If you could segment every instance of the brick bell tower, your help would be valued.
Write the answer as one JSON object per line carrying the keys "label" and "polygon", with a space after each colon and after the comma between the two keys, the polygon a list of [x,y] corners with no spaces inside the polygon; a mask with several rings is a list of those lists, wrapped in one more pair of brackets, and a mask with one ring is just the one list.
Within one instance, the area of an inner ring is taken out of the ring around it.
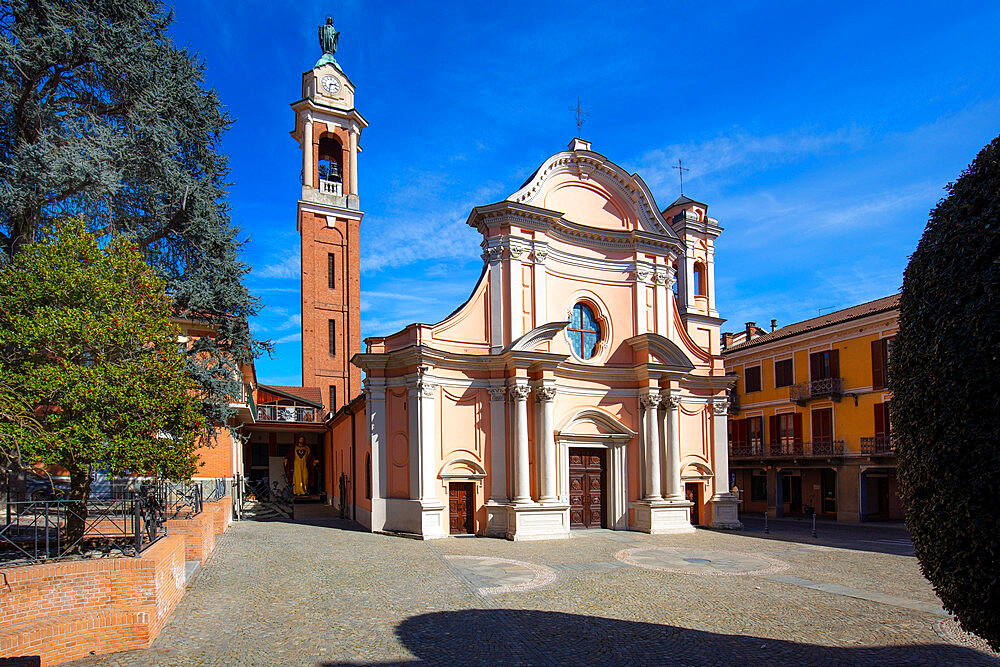
{"label": "brick bell tower", "polygon": [[361,351],[360,320],[359,233],[363,214],[359,204],[357,165],[360,133],[369,124],[354,107],[354,86],[333,57],[339,37],[330,17],[319,31],[323,55],[313,68],[302,75],[302,98],[291,105],[295,113],[295,128],[291,134],[302,148],[301,196],[298,202],[297,227],[301,236],[302,354],[302,386],[320,388],[327,409],[334,412],[362,391],[361,370],[349,363],[352,356]]}

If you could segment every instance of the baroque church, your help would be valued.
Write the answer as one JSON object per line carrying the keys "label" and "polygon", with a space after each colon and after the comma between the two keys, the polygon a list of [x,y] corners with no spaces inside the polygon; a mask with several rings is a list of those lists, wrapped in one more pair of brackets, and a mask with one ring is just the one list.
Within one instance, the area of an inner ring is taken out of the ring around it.
{"label": "baroque church", "polygon": [[[325,54],[302,78],[302,98],[292,104],[295,121],[292,136],[302,147],[302,185],[297,224],[301,235],[303,384],[301,388],[261,386],[275,402],[312,409],[310,423],[294,424],[299,433],[257,434],[310,446],[319,473],[310,494],[318,494],[372,531],[402,533],[429,539],[469,533],[519,540],[566,538],[577,529],[600,528],[661,533],[691,532],[696,525],[738,529],[737,499],[730,491],[727,451],[727,391],[735,378],[726,375],[719,347],[721,322],[715,304],[714,247],[722,229],[703,203],[682,197],[661,210],[640,175],[629,174],[578,137],[542,163],[524,185],[504,200],[475,207],[468,216],[469,233],[482,235],[483,270],[467,301],[436,325],[413,324],[391,335],[361,340],[359,254],[363,215],[359,193],[359,138],[368,123],[355,107],[355,86],[333,58],[337,38],[329,24],[320,28]],[[252,469],[254,456],[247,450],[245,464]]]}

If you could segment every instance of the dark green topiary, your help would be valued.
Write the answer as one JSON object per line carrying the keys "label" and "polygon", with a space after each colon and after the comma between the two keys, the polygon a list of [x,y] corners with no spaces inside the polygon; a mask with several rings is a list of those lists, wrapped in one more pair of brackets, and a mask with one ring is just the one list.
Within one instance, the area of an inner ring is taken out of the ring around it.
{"label": "dark green topiary", "polygon": [[900,488],[906,511],[906,521],[923,571],[947,609],[956,614],[964,629],[982,636],[995,649],[1000,649],[1000,400],[1000,304],[997,297],[1000,284],[1000,136],[985,147],[958,180],[948,186],[949,195],[934,208],[922,238],[905,272],[900,305],[900,330],[893,347],[889,371],[892,427],[897,443]]}

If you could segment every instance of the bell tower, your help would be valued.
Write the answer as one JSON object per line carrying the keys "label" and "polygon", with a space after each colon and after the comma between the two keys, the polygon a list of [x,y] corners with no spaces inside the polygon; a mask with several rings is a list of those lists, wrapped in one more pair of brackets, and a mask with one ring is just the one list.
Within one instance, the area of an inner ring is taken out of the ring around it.
{"label": "bell tower", "polygon": [[350,363],[351,356],[361,351],[360,320],[359,234],[362,217],[358,192],[358,159],[360,133],[369,124],[354,107],[354,86],[334,58],[339,37],[330,17],[318,29],[323,55],[313,68],[302,74],[302,97],[291,105],[295,115],[295,127],[291,134],[302,150],[301,195],[298,202],[297,227],[301,237],[302,355],[302,386],[320,388],[326,409],[334,412],[361,392],[361,371]]}

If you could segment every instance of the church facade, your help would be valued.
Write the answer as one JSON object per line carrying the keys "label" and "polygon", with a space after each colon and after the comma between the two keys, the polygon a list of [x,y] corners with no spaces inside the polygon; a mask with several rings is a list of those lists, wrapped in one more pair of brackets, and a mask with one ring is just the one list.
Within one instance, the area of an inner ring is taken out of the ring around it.
{"label": "church facade", "polygon": [[629,174],[578,138],[543,163],[525,185],[504,200],[472,209],[467,224],[482,237],[483,271],[468,300],[437,325],[413,324],[390,336],[365,339],[363,352],[358,328],[358,241],[362,216],[358,194],[358,136],[367,123],[354,107],[354,87],[334,60],[325,57],[303,76],[303,98],[292,105],[297,117],[294,136],[303,148],[303,193],[299,203],[299,228],[302,234],[303,382],[318,387],[330,410],[322,453],[328,498],[370,530],[435,538],[467,532],[520,540],[566,538],[573,529],[602,528],[662,533],[694,531],[693,525],[739,528],[727,460],[727,390],[733,383],[719,355],[719,318],[715,307],[714,244],[722,230],[703,203],[683,197],[661,211],[639,175]]}

